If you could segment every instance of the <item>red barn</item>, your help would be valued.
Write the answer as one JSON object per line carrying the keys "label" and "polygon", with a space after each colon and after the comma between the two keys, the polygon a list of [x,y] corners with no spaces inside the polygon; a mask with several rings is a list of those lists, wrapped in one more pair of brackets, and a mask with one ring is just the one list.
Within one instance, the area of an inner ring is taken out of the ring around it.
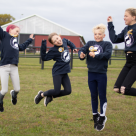
{"label": "red barn", "polygon": [[[85,43],[83,38],[79,36],[71,36],[61,35],[62,40],[64,38],[65,38],[69,40],[75,44],[77,48],[84,46]],[[35,41],[34,46],[41,46],[41,43],[42,39],[46,39],[47,41],[47,45],[48,47],[52,47],[53,46],[50,42],[49,44],[48,37],[48,35],[35,35]]]}

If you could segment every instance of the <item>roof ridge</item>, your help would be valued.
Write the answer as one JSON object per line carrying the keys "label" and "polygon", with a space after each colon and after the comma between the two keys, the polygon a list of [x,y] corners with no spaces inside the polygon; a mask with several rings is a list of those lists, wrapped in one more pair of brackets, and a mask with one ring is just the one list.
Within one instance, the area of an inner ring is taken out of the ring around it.
{"label": "roof ridge", "polygon": [[82,37],[84,37],[82,35],[67,28],[52,21],[40,16],[36,14],[35,14],[28,16],[21,19],[16,20],[7,24],[1,26],[2,28],[7,26],[11,24],[13,24],[26,19],[29,18],[34,17],[32,16],[36,16],[45,20],[56,25],[69,31],[73,33]]}

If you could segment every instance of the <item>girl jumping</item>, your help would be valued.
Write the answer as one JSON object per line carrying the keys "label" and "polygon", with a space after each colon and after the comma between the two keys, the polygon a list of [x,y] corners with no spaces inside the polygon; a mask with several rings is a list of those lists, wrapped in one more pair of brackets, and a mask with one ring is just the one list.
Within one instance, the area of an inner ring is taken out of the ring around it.
{"label": "girl jumping", "polygon": [[126,59],[126,63],[123,68],[118,77],[116,82],[114,86],[114,91],[118,93],[124,94],[125,95],[129,95],[136,96],[136,88],[132,88],[132,86],[136,79],[136,8],[129,8],[125,10],[125,11],[124,17],[125,25],[127,25],[122,31],[120,34],[116,35],[115,32],[112,18],[110,15],[107,19],[108,23],[109,36],[113,44],[114,43],[118,43],[125,42],[125,47]]}
{"label": "girl jumping", "polygon": [[21,51],[25,50],[28,46],[33,40],[33,34],[31,34],[29,39],[25,42],[22,44],[18,44],[17,39],[16,37],[19,35],[20,29],[18,26],[14,25],[9,25],[6,29],[6,31],[2,31],[4,30],[0,27],[0,31],[1,49],[1,54],[0,69],[1,83],[0,100],[0,112],[3,112],[4,110],[3,103],[3,99],[5,95],[8,91],[8,83],[9,75],[10,75],[12,82],[14,90],[11,90],[10,92],[12,99],[12,104],[15,105],[16,105],[17,101],[17,95],[20,90],[20,84],[18,70],[18,65],[19,51]]}
{"label": "girl jumping", "polygon": [[[47,91],[43,92],[44,91],[39,91],[37,95],[35,96],[34,101],[37,105],[41,100],[41,99],[45,97],[44,101],[44,105],[47,106],[49,102],[50,102],[55,98],[63,96],[68,95],[71,93],[71,85],[69,77],[67,73],[71,72],[70,71],[70,64],[69,66],[70,59],[69,50],[67,46],[68,44],[72,50],[77,51],[77,50],[74,44],[70,41],[64,38],[65,39],[61,39],[61,37],[56,33],[51,33],[48,38],[48,41],[55,46],[48,51],[48,53],[46,53],[46,40],[44,40],[42,41],[41,52],[41,57],[43,61],[47,61],[52,59],[57,62],[53,65],[52,73],[53,77],[54,89],[51,89]],[[65,90],[61,90],[61,84],[63,85],[64,89]]]}

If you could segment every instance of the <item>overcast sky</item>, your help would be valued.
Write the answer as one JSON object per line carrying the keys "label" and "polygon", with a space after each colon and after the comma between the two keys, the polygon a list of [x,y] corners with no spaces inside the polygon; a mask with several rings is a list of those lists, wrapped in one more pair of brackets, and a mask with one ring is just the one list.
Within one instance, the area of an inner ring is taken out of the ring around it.
{"label": "overcast sky", "polygon": [[[131,7],[135,7],[136,9],[136,0],[1,0],[0,3],[0,14],[11,14],[16,20],[35,14],[39,15],[43,17],[61,25],[78,33],[82,35],[83,35],[84,38],[86,42],[90,40],[94,40],[93,36],[92,29],[95,25],[102,23],[106,25],[107,27],[107,18],[109,15],[113,17],[113,22],[115,26],[115,29],[117,34],[121,32],[121,31],[125,26],[123,16],[124,18],[124,13],[125,9]],[[109,41],[108,31],[106,29],[106,36],[104,40],[108,40]],[[118,48],[124,48],[124,44],[118,44]]]}

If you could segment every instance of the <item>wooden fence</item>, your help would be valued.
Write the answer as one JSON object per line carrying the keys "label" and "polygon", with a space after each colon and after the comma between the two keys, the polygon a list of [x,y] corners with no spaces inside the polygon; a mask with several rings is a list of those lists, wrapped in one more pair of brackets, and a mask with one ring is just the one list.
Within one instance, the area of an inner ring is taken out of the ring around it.
{"label": "wooden fence", "polygon": [[[39,58],[39,62],[41,65],[41,69],[44,69],[44,61],[41,60],[41,58],[40,51],[41,47],[28,47],[24,52],[19,54],[19,57],[22,58]],[[123,49],[113,49],[112,52],[112,56],[109,60],[109,64],[111,65],[112,60],[125,60],[125,53]],[[78,56],[78,54],[77,53],[73,53],[73,50],[70,50],[71,54],[70,52],[71,56],[71,59],[70,64],[71,70],[73,67],[73,59],[79,59]],[[49,49],[52,47],[46,47]],[[38,56],[37,53],[37,52],[39,52]],[[81,48],[77,48],[78,50]]]}

